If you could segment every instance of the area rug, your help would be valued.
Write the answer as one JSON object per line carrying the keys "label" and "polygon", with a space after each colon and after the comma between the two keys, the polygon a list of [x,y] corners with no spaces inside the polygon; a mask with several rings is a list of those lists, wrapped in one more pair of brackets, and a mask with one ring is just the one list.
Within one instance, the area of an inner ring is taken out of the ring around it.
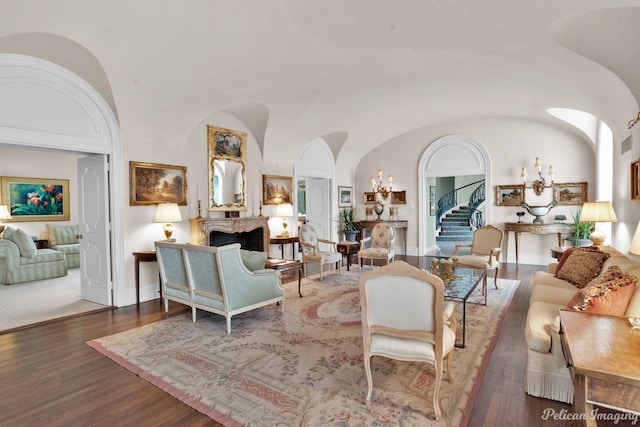
{"label": "area rug", "polygon": [[[504,315],[519,281],[500,280],[498,291],[490,287],[487,306],[467,303],[466,348],[455,348],[452,366],[454,382],[442,381],[440,396],[444,412],[439,421],[435,421],[430,396],[434,377],[432,368],[423,364],[396,361],[380,357],[372,358],[374,388],[371,405],[365,405],[367,382],[364,372],[359,304],[358,271],[349,273],[323,275],[323,281],[304,279],[302,286],[303,298],[297,296],[297,282],[285,283],[284,314],[276,304],[233,317],[231,334],[227,337],[224,317],[198,312],[197,323],[192,323],[188,315],[182,315],[87,343],[124,367],[225,426],[352,426],[356,425],[379,426],[426,426],[465,425]],[[461,303],[458,316],[461,323]],[[471,298],[482,301],[478,295]]]}

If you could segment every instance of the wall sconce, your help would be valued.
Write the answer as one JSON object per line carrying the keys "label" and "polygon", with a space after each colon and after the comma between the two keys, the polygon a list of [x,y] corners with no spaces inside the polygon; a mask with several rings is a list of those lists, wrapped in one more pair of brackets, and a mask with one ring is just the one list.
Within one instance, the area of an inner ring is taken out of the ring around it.
{"label": "wall sconce", "polygon": [[4,232],[5,227],[2,223],[2,220],[8,220],[12,218],[8,209],[6,205],[0,205],[0,233]]}
{"label": "wall sconce", "polygon": [[531,185],[527,185],[527,172],[525,167],[522,167],[521,174],[524,184],[525,188],[529,188],[533,189],[536,195],[540,196],[546,188],[552,188],[553,184],[554,176],[554,170],[553,166],[549,166],[548,174],[551,180],[551,183],[547,185],[545,179],[541,173],[542,166],[539,157],[536,157],[535,164],[534,166],[538,169],[538,174],[539,178],[533,181],[532,181]]}
{"label": "wall sconce", "polygon": [[585,202],[583,205],[580,216],[580,222],[592,222],[596,224],[590,236],[593,245],[597,246],[601,246],[606,239],[605,233],[598,229],[598,222],[617,222],[617,218],[610,201],[599,201],[595,202]]}
{"label": "wall sconce", "polygon": [[172,235],[173,231],[173,225],[170,223],[177,222],[181,222],[182,220],[179,208],[177,203],[162,203],[158,204],[154,220],[154,222],[159,223],[165,223],[163,228],[166,239],[170,239]]}
{"label": "wall sconce", "polygon": [[276,215],[283,218],[282,219],[283,230],[279,237],[289,237],[289,232],[287,231],[288,223],[288,217],[292,217],[294,215],[292,205],[288,203],[278,204]]}
{"label": "wall sconce", "polygon": [[376,182],[374,178],[375,177],[371,177],[370,183],[373,192],[379,193],[382,197],[386,199],[392,191],[392,187],[393,179],[391,175],[388,176],[388,181],[389,187],[388,189],[382,185],[382,178],[383,174],[380,168],[377,173],[379,181],[377,188],[376,187]]}

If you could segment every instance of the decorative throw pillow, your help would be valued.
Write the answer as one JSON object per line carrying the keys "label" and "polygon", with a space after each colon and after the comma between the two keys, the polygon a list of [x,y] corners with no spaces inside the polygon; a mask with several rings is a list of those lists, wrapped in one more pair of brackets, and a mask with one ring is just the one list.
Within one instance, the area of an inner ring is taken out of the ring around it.
{"label": "decorative throw pillow", "polygon": [[569,310],[616,316],[624,316],[627,307],[635,289],[635,283],[639,280],[635,276],[625,275],[623,277],[600,283],[588,286],[577,292],[569,303],[566,308]]}
{"label": "decorative throw pillow", "polygon": [[78,225],[72,225],[64,226],[58,225],[46,224],[47,229],[49,234],[50,246],[62,245],[67,244],[74,244],[79,242],[76,236],[78,235]]}
{"label": "decorative throw pillow", "polygon": [[7,227],[3,234],[3,239],[9,240],[13,242],[18,246],[19,250],[21,256],[28,258],[33,258],[37,253],[37,248],[33,240],[27,233],[20,229],[15,229]]}
{"label": "decorative throw pillow", "polygon": [[265,252],[256,251],[252,251],[240,249],[240,253],[243,263],[250,271],[254,271],[264,269],[268,254]]}
{"label": "decorative throw pillow", "polygon": [[583,288],[593,279],[599,274],[605,261],[610,257],[610,254],[597,250],[578,248],[574,248],[563,264],[561,268],[557,270],[556,277],[567,281],[573,284],[579,288]]}
{"label": "decorative throw pillow", "polygon": [[622,271],[619,266],[613,265],[608,268],[607,271],[601,274],[589,282],[587,286],[597,285],[598,284],[608,282],[617,279],[622,278],[624,275]]}

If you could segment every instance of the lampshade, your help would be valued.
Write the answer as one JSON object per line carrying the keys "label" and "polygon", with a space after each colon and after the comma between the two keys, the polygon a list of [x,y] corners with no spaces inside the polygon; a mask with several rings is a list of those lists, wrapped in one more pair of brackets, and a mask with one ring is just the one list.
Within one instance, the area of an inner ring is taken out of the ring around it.
{"label": "lampshade", "polygon": [[277,211],[276,216],[281,217],[290,217],[294,215],[292,205],[288,203],[284,203],[286,204],[279,204],[277,208]]}
{"label": "lampshade", "polygon": [[601,246],[606,239],[606,235],[602,231],[598,229],[597,222],[617,222],[617,217],[610,202],[606,201],[598,201],[594,202],[584,202],[580,216],[580,222],[593,222],[597,224],[590,236],[593,245],[597,246]]}
{"label": "lampshade", "polygon": [[10,219],[12,218],[6,205],[0,205],[0,220],[5,220]]}
{"label": "lampshade", "polygon": [[633,255],[634,256],[640,257],[640,222],[637,227],[631,243],[631,245],[629,249],[629,254]]}
{"label": "lampshade", "polygon": [[154,222],[159,223],[165,223],[163,228],[166,239],[170,239],[173,232],[173,225],[170,223],[177,222],[181,222],[182,220],[179,208],[177,203],[162,203],[158,204],[154,220]]}
{"label": "lampshade", "polygon": [[4,232],[5,227],[6,226],[2,225],[2,220],[12,219],[9,211],[6,205],[0,205],[0,232]]}

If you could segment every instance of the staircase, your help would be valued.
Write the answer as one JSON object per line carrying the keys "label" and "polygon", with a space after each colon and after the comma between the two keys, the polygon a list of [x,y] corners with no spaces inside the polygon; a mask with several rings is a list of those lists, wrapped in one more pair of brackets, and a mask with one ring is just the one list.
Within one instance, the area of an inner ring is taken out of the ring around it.
{"label": "staircase", "polygon": [[452,252],[456,244],[470,244],[473,239],[473,232],[470,228],[469,219],[471,208],[467,206],[461,206],[443,217],[442,221],[441,230],[438,236],[436,236],[436,243],[443,253],[447,253]]}

